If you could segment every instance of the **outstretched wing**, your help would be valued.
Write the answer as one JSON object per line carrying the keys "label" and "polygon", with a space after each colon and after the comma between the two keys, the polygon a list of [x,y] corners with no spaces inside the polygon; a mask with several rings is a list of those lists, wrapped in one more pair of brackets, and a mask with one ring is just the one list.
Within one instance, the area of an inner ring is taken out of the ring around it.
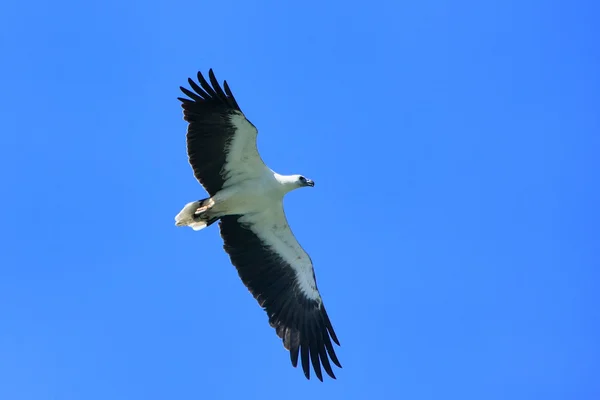
{"label": "outstretched wing", "polygon": [[283,342],[285,348],[289,350],[292,364],[296,368],[299,356],[306,379],[310,379],[310,361],[318,379],[322,381],[321,365],[328,375],[335,379],[330,360],[341,369],[331,341],[339,343],[322,301],[316,282],[311,259],[299,244],[288,226],[281,202],[279,207],[252,214],[227,216],[223,217],[220,223],[221,235],[224,240],[224,247],[243,282],[268,314],[269,322]]}
{"label": "outstretched wing", "polygon": [[226,81],[221,89],[211,68],[209,72],[210,85],[205,79],[202,74],[198,72],[199,85],[190,78],[188,80],[191,90],[181,87],[182,92],[190,98],[178,98],[182,103],[184,120],[188,122],[187,139],[187,147],[188,157],[196,178],[203,186],[211,196],[223,188],[244,180],[258,177],[268,170],[258,153],[256,145],[257,129],[243,114]]}

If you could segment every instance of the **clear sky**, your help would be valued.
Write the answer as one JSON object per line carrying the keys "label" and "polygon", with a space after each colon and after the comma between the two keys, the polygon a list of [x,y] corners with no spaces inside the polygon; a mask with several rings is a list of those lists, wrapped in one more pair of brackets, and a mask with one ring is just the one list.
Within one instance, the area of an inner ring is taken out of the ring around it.
{"label": "clear sky", "polygon": [[[600,399],[599,184],[600,110],[598,3],[590,1],[299,1],[99,1],[5,2],[0,11],[0,170],[2,175],[0,277],[0,400],[318,399]],[[285,204],[291,227],[314,261],[319,286],[342,346],[336,351],[343,365],[337,380],[309,381],[294,367],[259,306],[243,286],[222,247],[217,225],[200,232],[175,227],[173,218],[185,203],[205,197],[186,162],[184,121],[176,96],[188,77],[213,67],[219,80],[227,79],[247,117],[259,128],[259,147],[268,165],[280,173],[302,173],[316,181],[316,187],[290,193]]]}

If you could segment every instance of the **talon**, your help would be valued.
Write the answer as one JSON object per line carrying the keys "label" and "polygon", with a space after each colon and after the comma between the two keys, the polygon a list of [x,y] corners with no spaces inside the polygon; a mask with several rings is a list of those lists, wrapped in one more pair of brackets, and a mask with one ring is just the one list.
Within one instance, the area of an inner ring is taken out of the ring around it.
{"label": "talon", "polygon": [[205,206],[203,207],[197,208],[194,214],[197,214],[205,212],[208,208],[209,207]]}

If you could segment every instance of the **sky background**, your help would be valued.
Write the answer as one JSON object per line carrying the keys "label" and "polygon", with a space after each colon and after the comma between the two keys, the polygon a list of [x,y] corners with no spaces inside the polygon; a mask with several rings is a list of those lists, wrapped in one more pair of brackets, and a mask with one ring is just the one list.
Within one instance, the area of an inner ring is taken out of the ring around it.
{"label": "sky background", "polygon": [[[313,1],[105,1],[32,1],[5,1],[0,8],[0,170],[2,185],[0,200],[0,400],[126,400],[275,398],[296,399],[600,399],[599,189],[600,103],[598,3],[590,1]],[[336,351],[343,365],[337,380],[309,381],[289,363],[289,355],[224,254],[217,226],[200,232],[175,227],[173,218],[187,202],[206,197],[186,161],[184,120],[176,97],[189,76],[213,67],[219,80],[227,79],[245,114],[259,129],[259,148],[267,164],[280,173],[301,173],[317,181],[314,189],[297,191],[286,197],[286,211],[293,230],[314,261],[319,287],[342,346]]]}

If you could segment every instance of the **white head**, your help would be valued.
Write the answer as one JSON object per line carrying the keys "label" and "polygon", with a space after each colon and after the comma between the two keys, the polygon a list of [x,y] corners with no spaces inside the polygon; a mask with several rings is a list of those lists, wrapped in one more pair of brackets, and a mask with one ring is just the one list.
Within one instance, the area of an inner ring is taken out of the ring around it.
{"label": "white head", "polygon": [[283,185],[286,189],[287,192],[298,188],[305,187],[314,187],[315,184],[314,181],[307,178],[301,175],[280,175],[276,177]]}

